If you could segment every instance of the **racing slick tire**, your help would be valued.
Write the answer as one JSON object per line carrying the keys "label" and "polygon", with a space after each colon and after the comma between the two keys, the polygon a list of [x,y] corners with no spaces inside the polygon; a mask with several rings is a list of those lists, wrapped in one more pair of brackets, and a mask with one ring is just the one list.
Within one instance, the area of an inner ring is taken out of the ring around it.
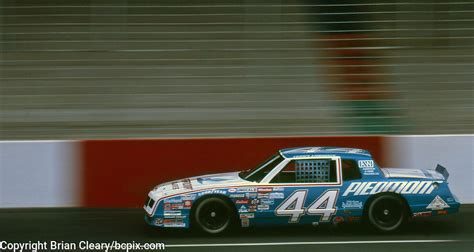
{"label": "racing slick tire", "polygon": [[223,199],[219,197],[210,197],[203,200],[197,205],[192,217],[194,226],[200,231],[210,234],[220,234],[230,230],[235,224],[235,209],[230,203]]}
{"label": "racing slick tire", "polygon": [[387,194],[376,197],[373,201],[371,201],[368,207],[367,216],[368,221],[372,227],[379,231],[386,232],[393,232],[400,229],[406,222],[408,218],[408,210],[407,206],[403,200],[399,197],[395,195]]}

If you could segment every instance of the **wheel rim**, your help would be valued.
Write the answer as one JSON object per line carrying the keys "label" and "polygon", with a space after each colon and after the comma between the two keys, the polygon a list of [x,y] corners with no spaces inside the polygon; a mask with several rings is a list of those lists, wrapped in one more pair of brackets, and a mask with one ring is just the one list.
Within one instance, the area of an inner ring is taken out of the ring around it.
{"label": "wheel rim", "polygon": [[204,228],[210,231],[215,231],[219,230],[223,228],[228,224],[229,220],[229,216],[230,212],[228,207],[219,202],[210,202],[203,205],[199,212],[198,217],[201,224]]}
{"label": "wheel rim", "polygon": [[392,199],[382,199],[376,203],[373,208],[373,218],[376,223],[380,226],[384,228],[389,228],[396,227],[401,221],[403,217],[403,209],[402,205],[398,202]]}

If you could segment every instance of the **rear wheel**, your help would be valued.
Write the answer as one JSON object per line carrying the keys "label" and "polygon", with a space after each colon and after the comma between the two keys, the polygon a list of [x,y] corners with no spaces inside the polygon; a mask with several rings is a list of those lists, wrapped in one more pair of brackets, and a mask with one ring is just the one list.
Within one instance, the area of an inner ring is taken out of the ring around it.
{"label": "rear wheel", "polygon": [[194,212],[194,222],[200,230],[210,234],[215,234],[222,233],[230,229],[233,220],[235,215],[235,210],[228,202],[223,199],[215,197],[207,198],[200,202],[196,208]]}
{"label": "rear wheel", "polygon": [[406,205],[404,201],[400,198],[394,195],[383,195],[374,199],[370,204],[368,208],[368,219],[371,225],[376,229],[380,231],[389,232],[397,230],[401,228],[406,221],[408,216],[408,210]]}

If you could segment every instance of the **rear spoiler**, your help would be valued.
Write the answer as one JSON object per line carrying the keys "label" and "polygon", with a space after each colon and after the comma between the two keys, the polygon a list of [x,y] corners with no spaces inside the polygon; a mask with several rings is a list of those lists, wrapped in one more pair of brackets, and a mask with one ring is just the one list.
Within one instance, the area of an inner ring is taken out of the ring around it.
{"label": "rear spoiler", "polygon": [[435,169],[435,171],[443,175],[444,179],[447,180],[449,176],[449,174],[446,168],[442,166],[439,164],[438,164]]}

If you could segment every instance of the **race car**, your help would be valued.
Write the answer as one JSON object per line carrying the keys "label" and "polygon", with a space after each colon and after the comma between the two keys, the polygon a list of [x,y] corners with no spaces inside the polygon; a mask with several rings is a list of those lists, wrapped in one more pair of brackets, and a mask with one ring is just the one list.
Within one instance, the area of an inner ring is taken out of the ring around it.
{"label": "race car", "polygon": [[440,165],[433,170],[380,168],[367,150],[352,148],[321,147],[301,147],[281,150],[257,167],[246,171],[207,175],[182,179],[158,185],[150,191],[144,205],[146,223],[152,226],[186,228],[192,227],[210,234],[217,234],[235,227],[290,225],[317,225],[325,223],[333,224],[366,221],[377,230],[388,232],[400,229],[407,220],[414,217],[422,217],[451,214],[458,211],[460,204],[457,198],[450,191],[447,180],[449,175],[446,169]]}

